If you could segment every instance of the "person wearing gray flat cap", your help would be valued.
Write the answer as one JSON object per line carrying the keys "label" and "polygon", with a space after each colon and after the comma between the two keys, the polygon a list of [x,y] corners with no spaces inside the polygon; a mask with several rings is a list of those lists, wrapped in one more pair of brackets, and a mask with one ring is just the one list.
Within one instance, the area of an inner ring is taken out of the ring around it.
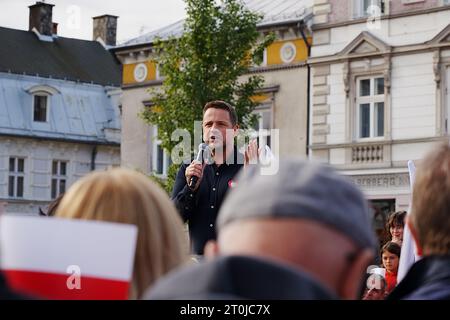
{"label": "person wearing gray flat cap", "polygon": [[228,299],[232,298],[255,299],[358,299],[367,268],[374,258],[376,243],[369,216],[368,203],[359,189],[345,177],[341,176],[329,167],[296,159],[280,160],[278,174],[262,175],[261,167],[257,166],[247,169],[238,176],[237,185],[227,197],[219,213],[217,223],[218,239],[207,243],[204,250],[208,261],[181,269],[158,282],[144,297],[151,299]]}

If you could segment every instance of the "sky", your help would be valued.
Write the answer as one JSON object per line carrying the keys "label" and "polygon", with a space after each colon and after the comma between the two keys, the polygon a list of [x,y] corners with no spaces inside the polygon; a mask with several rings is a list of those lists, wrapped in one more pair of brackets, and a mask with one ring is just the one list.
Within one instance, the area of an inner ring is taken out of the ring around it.
{"label": "sky", "polygon": [[[50,4],[54,4],[53,11],[53,22],[58,22],[58,35],[62,37],[74,38],[92,40],[92,17],[105,14],[110,14],[118,16],[117,43],[122,42],[173,23],[181,19],[185,18],[185,4],[183,0],[44,0]],[[28,6],[35,4],[37,0],[0,0],[0,26],[5,27],[24,30],[28,30],[29,9]]]}

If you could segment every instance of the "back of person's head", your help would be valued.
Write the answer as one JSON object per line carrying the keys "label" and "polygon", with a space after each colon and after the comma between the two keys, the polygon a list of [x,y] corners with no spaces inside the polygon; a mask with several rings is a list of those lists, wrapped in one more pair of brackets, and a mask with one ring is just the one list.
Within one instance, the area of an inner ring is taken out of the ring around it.
{"label": "back of person's head", "polygon": [[168,196],[154,183],[144,175],[128,169],[113,169],[111,170],[91,173],[76,182],[64,196],[56,212],[57,217],[106,221],[130,224],[138,226],[138,234],[130,298],[140,298],[144,291],[163,275],[186,261],[187,253],[187,246],[185,242],[185,234],[182,222]]}
{"label": "back of person's head", "polygon": [[439,146],[428,154],[417,169],[413,190],[412,209],[409,219],[412,231],[418,245],[419,251],[422,255],[450,255],[450,146],[446,143]]}
{"label": "back of person's head", "polygon": [[278,174],[272,175],[262,175],[260,166],[248,167],[237,179],[237,185],[227,197],[220,210],[217,223],[218,233],[218,243],[207,243],[205,252],[209,257],[219,254],[230,255],[246,255],[262,257],[286,263],[308,273],[341,297],[355,299],[360,292],[360,286],[367,267],[372,261],[375,250],[375,240],[369,217],[368,203],[357,187],[351,182],[328,167],[296,159],[286,159],[280,161]]}

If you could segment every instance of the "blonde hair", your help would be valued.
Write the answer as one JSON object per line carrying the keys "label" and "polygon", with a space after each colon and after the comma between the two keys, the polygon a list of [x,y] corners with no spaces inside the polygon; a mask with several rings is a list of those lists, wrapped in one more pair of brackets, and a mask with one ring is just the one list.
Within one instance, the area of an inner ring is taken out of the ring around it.
{"label": "blonde hair", "polygon": [[138,226],[138,234],[131,288],[130,298],[141,298],[145,290],[150,286],[160,277],[172,269],[187,261],[188,255],[187,250],[186,237],[182,222],[167,194],[147,177],[134,171],[122,168],[99,172],[94,172],[77,181],[64,196],[57,210],[56,215],[58,217],[105,221],[132,224]]}
{"label": "blonde hair", "polygon": [[448,255],[450,252],[450,147],[446,142],[435,149],[423,160],[422,165],[418,168],[414,185],[411,215],[410,220],[417,232],[418,241],[425,254]]}

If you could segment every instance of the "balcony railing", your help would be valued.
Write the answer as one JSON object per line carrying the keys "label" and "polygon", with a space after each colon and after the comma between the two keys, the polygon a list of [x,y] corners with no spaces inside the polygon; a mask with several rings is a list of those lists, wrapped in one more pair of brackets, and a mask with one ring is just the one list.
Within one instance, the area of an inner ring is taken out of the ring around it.
{"label": "balcony railing", "polygon": [[365,145],[363,146],[358,146],[352,147],[352,164],[363,164],[378,163],[383,162],[383,145]]}

